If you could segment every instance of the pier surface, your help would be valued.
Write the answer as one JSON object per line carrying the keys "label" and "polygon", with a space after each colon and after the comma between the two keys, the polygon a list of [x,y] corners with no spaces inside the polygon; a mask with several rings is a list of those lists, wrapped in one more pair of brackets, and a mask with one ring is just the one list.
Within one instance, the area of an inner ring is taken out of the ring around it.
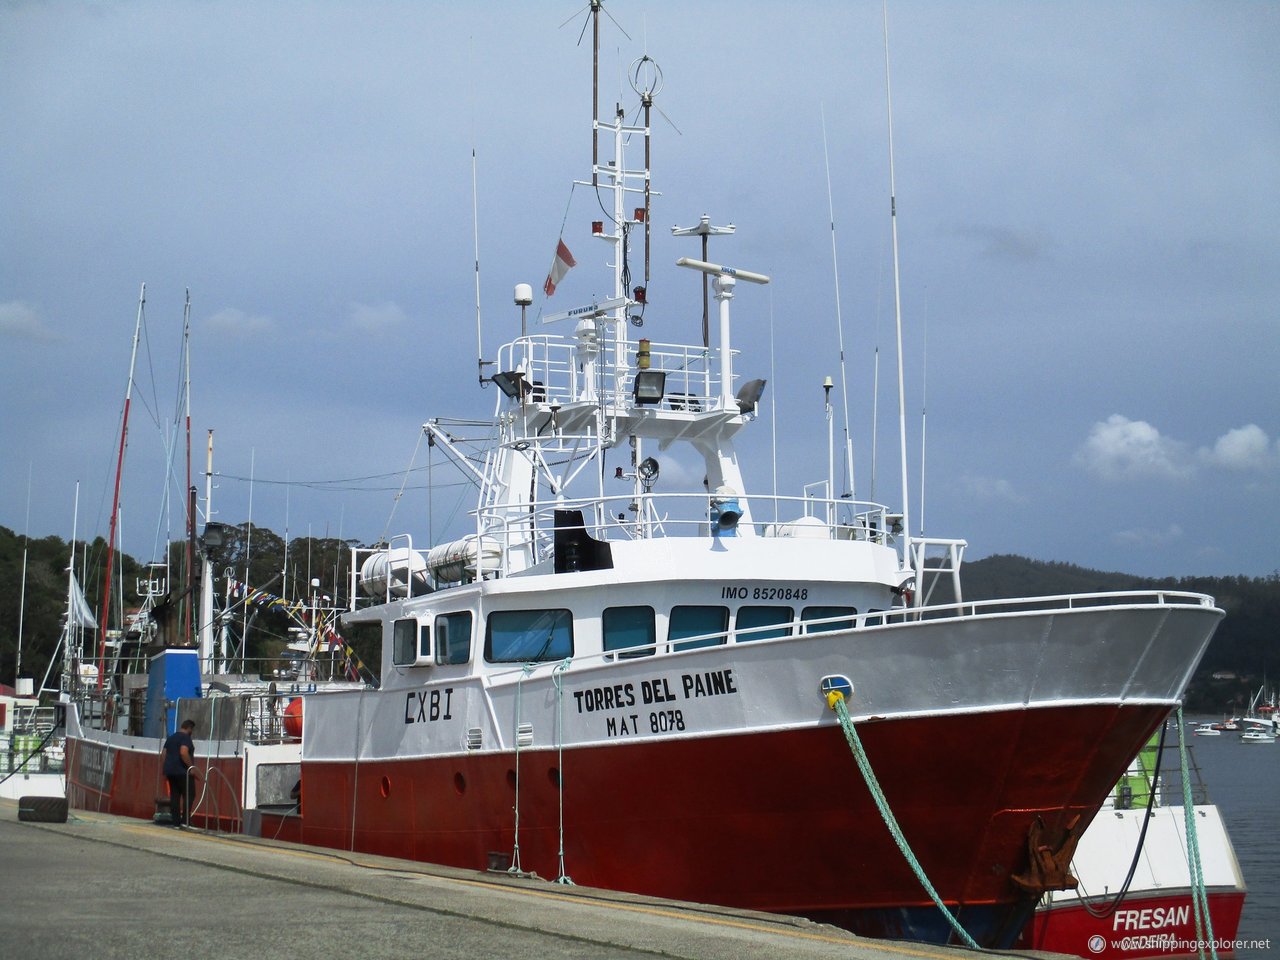
{"label": "pier surface", "polygon": [[67,824],[18,822],[16,802],[0,799],[0,903],[4,903],[4,952],[7,957],[83,960],[183,954],[227,958],[358,956],[363,960],[484,957],[604,960],[661,956],[694,960],[776,960],[781,957],[874,960],[926,958],[953,960],[973,954],[961,949],[861,939],[840,929],[795,918],[672,901],[260,839],[183,830],[109,815],[72,811]]}

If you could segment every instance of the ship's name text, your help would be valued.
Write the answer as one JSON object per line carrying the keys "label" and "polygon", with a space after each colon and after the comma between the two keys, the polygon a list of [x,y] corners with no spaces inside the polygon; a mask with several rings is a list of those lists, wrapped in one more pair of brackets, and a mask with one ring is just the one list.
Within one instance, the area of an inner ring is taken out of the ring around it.
{"label": "ship's name text", "polygon": [[1190,906],[1183,905],[1138,909],[1118,909],[1113,916],[1113,930],[1157,930],[1172,926],[1185,925],[1190,922]]}
{"label": "ship's name text", "polygon": [[[680,699],[692,699],[713,696],[738,694],[731,667],[726,669],[679,675],[679,693],[673,690],[671,678],[662,677],[641,681],[638,690],[641,702],[646,705],[674,702]],[[629,682],[609,686],[593,687],[573,692],[578,713],[591,713],[634,706],[637,702],[637,684]]]}
{"label": "ship's name text", "polygon": [[[623,710],[638,705],[655,706],[708,697],[734,695],[739,694],[731,667],[720,670],[681,674],[677,677],[658,677],[637,683],[629,682],[574,691],[573,695],[578,714]],[[652,734],[685,730],[685,719],[681,709],[657,709],[648,714],[647,723],[637,714],[606,718],[607,735],[612,736],[637,733],[647,726]]]}
{"label": "ship's name text", "polygon": [[449,687],[442,690],[437,689],[417,691],[412,690],[407,693],[404,719],[405,725],[420,722],[433,722],[441,720],[451,720],[451,700],[453,688]]}

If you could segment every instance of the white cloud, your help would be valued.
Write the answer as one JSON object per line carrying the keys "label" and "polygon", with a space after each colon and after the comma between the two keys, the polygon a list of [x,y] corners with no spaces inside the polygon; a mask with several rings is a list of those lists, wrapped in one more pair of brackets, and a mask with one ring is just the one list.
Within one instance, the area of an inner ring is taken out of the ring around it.
{"label": "white cloud", "polygon": [[349,304],[346,322],[357,334],[377,336],[392,332],[408,323],[408,317],[400,306],[392,302],[372,305],[353,302]]}
{"label": "white cloud", "polygon": [[1254,423],[1231,430],[1219,437],[1212,448],[1203,448],[1197,453],[1201,461],[1209,465],[1234,470],[1256,470],[1267,469],[1278,461],[1267,433]]}
{"label": "white cloud", "polygon": [[276,324],[271,318],[259,315],[250,315],[236,308],[224,308],[209,316],[205,321],[205,325],[213,333],[245,338],[271,333],[275,330]]}
{"label": "white cloud", "polygon": [[8,336],[35,341],[55,341],[61,338],[46,326],[34,308],[21,301],[0,302],[0,335]]}
{"label": "white cloud", "polygon": [[999,501],[1013,503],[1021,503],[1026,502],[1026,498],[1016,492],[1008,480],[1003,478],[991,478],[965,474],[960,479],[961,488],[966,495],[975,499],[990,501]]}
{"label": "white cloud", "polygon": [[1148,477],[1180,478],[1189,475],[1193,468],[1183,444],[1160,434],[1158,429],[1145,421],[1133,420],[1115,413],[1104,422],[1095,423],[1086,441],[1076,452],[1075,461],[1092,472],[1108,480]]}

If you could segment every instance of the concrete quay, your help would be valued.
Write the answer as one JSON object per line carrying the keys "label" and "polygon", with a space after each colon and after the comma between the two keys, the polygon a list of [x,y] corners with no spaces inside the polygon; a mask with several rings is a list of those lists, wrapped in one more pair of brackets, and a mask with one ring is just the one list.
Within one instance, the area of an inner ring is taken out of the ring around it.
{"label": "concrete quay", "polygon": [[188,955],[252,960],[348,956],[371,960],[418,958],[589,958],[595,960],[666,957],[694,960],[776,960],[780,958],[840,958],[844,960],[953,960],[972,953],[961,949],[862,939],[839,929],[795,918],[653,898],[239,836],[213,834],[75,810],[65,824],[19,822],[15,801],[0,799],[0,902],[4,918],[0,933],[3,955],[14,960],[83,960]]}

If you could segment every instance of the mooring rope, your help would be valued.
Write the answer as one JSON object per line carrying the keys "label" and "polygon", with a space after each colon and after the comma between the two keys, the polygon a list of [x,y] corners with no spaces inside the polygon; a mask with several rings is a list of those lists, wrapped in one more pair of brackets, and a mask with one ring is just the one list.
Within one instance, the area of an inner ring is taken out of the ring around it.
{"label": "mooring rope", "polygon": [[559,800],[559,874],[556,879],[556,883],[571,885],[575,882],[567,874],[565,866],[564,835],[564,776],[563,753],[563,674],[569,667],[573,658],[569,657],[560,662],[552,671],[552,678],[557,694],[557,717],[556,736],[558,755],[558,771],[557,784]]}
{"label": "mooring rope", "polygon": [[944,904],[909,845],[887,801],[871,766],[847,709],[844,694],[838,690],[832,690],[827,693],[828,706],[835,712],[855,760],[885,824],[921,885],[946,919],[957,936],[968,947],[975,950],[981,949],[974,939]]}
{"label": "mooring rope", "polygon": [[1181,771],[1184,815],[1189,868],[1197,935],[1197,950],[1201,960],[1206,956],[1205,946],[1207,941],[1209,956],[1214,960],[1218,960],[1211,919],[1209,913],[1206,887],[1199,848],[1194,806],[1189,777],[1189,761],[1185,739],[1185,726],[1182,706],[1179,702],[1176,713]]}
{"label": "mooring rope", "polygon": [[519,839],[520,821],[520,731],[522,711],[522,684],[535,668],[536,664],[531,662],[524,665],[521,675],[517,680],[514,737],[515,759],[515,796],[514,819],[514,844],[511,864],[507,873],[522,874]]}

